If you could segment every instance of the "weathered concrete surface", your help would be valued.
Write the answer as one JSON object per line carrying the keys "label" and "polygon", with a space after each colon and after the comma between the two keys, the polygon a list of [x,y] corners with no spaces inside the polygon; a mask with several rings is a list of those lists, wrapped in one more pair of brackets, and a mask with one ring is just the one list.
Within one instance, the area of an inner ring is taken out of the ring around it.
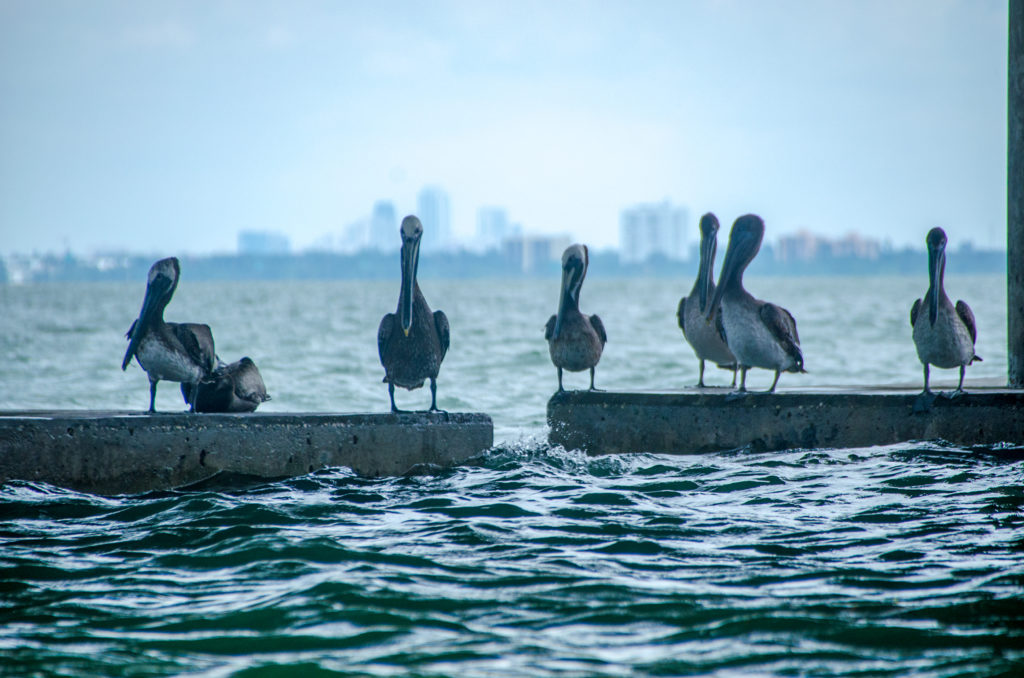
{"label": "weathered concrete surface", "polygon": [[420,464],[453,466],[493,446],[493,424],[488,415],[467,413],[353,414],[144,414],[121,412],[64,411],[30,411],[26,412],[0,412],[0,481],[16,480],[43,481],[63,487],[102,494],[133,493],[179,487],[202,481],[220,472],[272,478],[302,475],[329,466],[345,466],[367,476],[401,475]]}
{"label": "weathered concrete surface", "polygon": [[795,448],[862,447],[916,440],[942,439],[960,445],[1024,443],[1024,391],[980,387],[956,399],[937,397],[928,413],[913,413],[917,392],[868,390],[838,392],[805,390],[731,398],[725,389],[706,389],[675,393],[616,393],[579,391],[553,395],[548,404],[549,441],[571,449],[583,449],[594,454],[631,452],[694,453],[749,447],[761,451]]}
{"label": "weathered concrete surface", "polygon": [[1009,18],[1008,55],[1007,219],[1008,349],[1008,383],[1014,387],[1024,387],[1024,0],[1010,0],[1008,11]]}

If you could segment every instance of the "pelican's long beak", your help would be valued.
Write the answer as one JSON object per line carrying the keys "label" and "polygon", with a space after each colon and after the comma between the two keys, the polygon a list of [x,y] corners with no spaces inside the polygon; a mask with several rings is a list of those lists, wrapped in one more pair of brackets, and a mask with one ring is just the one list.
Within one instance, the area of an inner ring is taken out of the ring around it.
{"label": "pelican's long beak", "polygon": [[712,298],[706,313],[706,319],[709,323],[711,321],[720,304],[724,291],[724,287],[723,280],[720,280],[718,285]]}
{"label": "pelican's long beak", "polygon": [[585,263],[578,259],[571,259],[563,266],[559,305],[552,337],[556,339],[559,337],[564,314],[571,305],[579,305],[578,292],[582,283],[582,278],[585,274]]}
{"label": "pelican's long beak", "polygon": [[138,343],[152,321],[154,316],[161,307],[161,301],[173,287],[174,281],[170,278],[162,274],[156,276],[148,285],[141,310],[138,319],[134,325],[130,338],[130,342],[122,363],[122,369],[125,370],[135,353]]}
{"label": "pelican's long beak", "polygon": [[408,336],[411,328],[413,316],[414,290],[418,265],[418,257],[420,242],[420,236],[404,239],[401,251],[401,271],[402,275],[401,290],[402,302],[400,310],[400,320],[404,335]]}
{"label": "pelican's long beak", "polygon": [[570,288],[572,276],[568,268],[563,268],[561,280],[560,296],[558,310],[555,325],[552,336],[553,339],[559,339],[564,312],[571,299],[571,292]]}
{"label": "pelican's long beak", "polygon": [[933,247],[929,246],[929,279],[930,285],[928,290],[929,318],[931,325],[934,325],[937,319],[938,306],[939,302],[939,295],[942,283],[942,274],[944,269],[945,257],[945,247]]}
{"label": "pelican's long beak", "polygon": [[699,302],[699,308],[702,313],[706,310],[708,299],[710,295],[710,290],[716,246],[716,242],[715,238],[709,237],[702,237],[701,246],[699,270],[700,278],[698,286]]}

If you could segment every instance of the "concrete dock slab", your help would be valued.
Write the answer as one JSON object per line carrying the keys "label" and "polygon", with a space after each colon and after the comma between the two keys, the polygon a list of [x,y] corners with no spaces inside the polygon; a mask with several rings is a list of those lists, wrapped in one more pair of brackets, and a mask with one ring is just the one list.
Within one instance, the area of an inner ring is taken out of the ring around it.
{"label": "concrete dock slab", "polygon": [[344,466],[366,476],[402,475],[419,465],[453,466],[493,446],[493,423],[488,415],[472,413],[344,414],[307,413],[189,414],[76,411],[0,411],[0,481],[41,481],[68,488],[106,495],[134,493],[187,486],[223,473],[279,479],[304,474],[327,467]]}
{"label": "concrete dock slab", "polygon": [[732,396],[727,389],[697,389],[673,393],[595,392],[581,391],[556,394],[548,401],[549,442],[596,454],[634,452],[673,453],[698,453],[749,447],[758,452],[796,448],[843,448],[893,444],[906,441],[939,439],[961,445],[1024,444],[1024,391],[982,386],[954,399],[938,396],[927,412],[914,412],[919,392],[906,390],[866,389],[849,390],[809,389]]}

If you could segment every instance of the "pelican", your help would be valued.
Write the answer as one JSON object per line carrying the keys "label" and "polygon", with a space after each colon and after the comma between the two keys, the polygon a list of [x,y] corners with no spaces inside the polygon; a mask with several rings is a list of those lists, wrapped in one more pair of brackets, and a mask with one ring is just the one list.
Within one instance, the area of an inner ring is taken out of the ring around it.
{"label": "pelican", "polygon": [[[959,368],[959,382],[955,394],[963,393],[963,383],[966,365],[982,360],[975,352],[977,329],[973,312],[964,301],[958,300],[954,307],[944,289],[945,249],[948,239],[943,229],[935,227],[927,234],[926,241],[928,252],[929,286],[924,299],[917,299],[912,306],[910,317],[917,354],[924,367],[924,394],[930,394],[929,383],[929,364],[941,368]],[[927,314],[922,313],[923,305],[927,307]]]}
{"label": "pelican", "polygon": [[597,315],[587,316],[579,311],[579,296],[589,263],[588,250],[585,245],[573,244],[565,250],[562,259],[562,280],[558,313],[550,318],[545,327],[545,338],[549,343],[549,353],[558,373],[558,391],[563,392],[562,377],[563,369],[575,372],[590,369],[590,390],[596,390],[594,384],[595,367],[599,362],[607,337],[603,324]]}
{"label": "pelican", "polygon": [[191,389],[183,383],[181,387],[182,395],[186,403],[194,406],[197,412],[254,412],[261,403],[272,399],[267,393],[266,388],[260,373],[254,362],[247,356],[236,362],[227,364],[217,359],[217,366],[210,375],[199,382],[197,395],[193,401]]}
{"label": "pelican", "polygon": [[700,373],[697,387],[704,387],[705,360],[710,360],[721,368],[733,370],[732,387],[736,385],[737,363],[725,340],[720,311],[714,315],[714,324],[708,323],[704,317],[709,300],[715,291],[713,268],[717,245],[717,233],[719,229],[719,223],[715,215],[710,212],[702,216],[699,225],[701,233],[700,250],[700,263],[696,281],[689,295],[682,297],[678,306],[677,315],[679,327],[700,361]]}
{"label": "pelican", "polygon": [[385,371],[383,382],[387,382],[392,412],[401,412],[395,405],[394,391],[395,385],[411,390],[421,387],[426,379],[430,379],[431,401],[430,411],[438,411],[436,403],[436,381],[440,367],[449,347],[450,339],[448,319],[442,311],[431,311],[416,281],[420,243],[424,229],[419,219],[411,214],[403,219],[400,230],[402,240],[401,255],[401,284],[397,312],[387,314],[383,317],[378,330],[378,347],[380,359]]}
{"label": "pelican", "polygon": [[775,376],[769,393],[774,392],[782,371],[805,372],[795,320],[790,312],[777,305],[757,299],[743,288],[742,273],[758,253],[764,234],[764,222],[759,216],[748,214],[737,219],[732,228],[719,284],[706,314],[706,320],[710,323],[720,304],[722,321],[728,346],[736,358],[741,374],[740,392],[745,392],[746,373],[752,367],[775,370]]}
{"label": "pelican", "polygon": [[172,257],[155,262],[149,272],[146,292],[139,316],[133,323],[126,334],[129,344],[121,365],[125,371],[133,356],[148,375],[150,386],[150,403],[148,412],[155,413],[155,397],[158,380],[174,381],[189,385],[194,404],[199,382],[210,374],[215,365],[214,340],[209,326],[205,324],[183,323],[166,323],[163,318],[163,313],[176,288],[180,273],[178,258]]}

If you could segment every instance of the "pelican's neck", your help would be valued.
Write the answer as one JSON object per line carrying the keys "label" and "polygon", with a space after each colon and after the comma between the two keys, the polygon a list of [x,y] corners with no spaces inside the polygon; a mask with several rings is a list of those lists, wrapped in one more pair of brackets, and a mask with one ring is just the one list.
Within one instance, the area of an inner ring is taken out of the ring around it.
{"label": "pelican's neck", "polygon": [[[579,299],[586,272],[585,265],[582,269],[573,269],[566,268],[563,272],[561,297],[560,302],[560,310],[563,312],[574,310],[579,312]],[[578,270],[578,280],[575,275],[577,270]]]}
{"label": "pelican's neck", "polygon": [[[700,261],[697,276],[691,292],[691,296],[695,295],[699,298],[700,291],[706,280],[709,293],[708,301],[710,301],[710,295],[712,295],[715,288],[715,284],[713,268],[713,259],[706,262],[704,257],[700,257]],[[706,309],[701,308],[701,313]]]}
{"label": "pelican's neck", "polygon": [[166,324],[164,320],[164,311],[170,300],[170,296],[167,295],[157,301],[150,315],[148,322],[149,326],[153,328],[161,327]]}
{"label": "pelican's neck", "polygon": [[563,314],[572,311],[579,311],[579,299],[574,297],[571,290],[564,289],[561,296],[560,307]]}
{"label": "pelican's neck", "polygon": [[728,275],[724,275],[719,282],[719,286],[723,288],[725,293],[745,292],[743,284],[743,275],[747,264],[745,264],[737,269],[734,273]]}

